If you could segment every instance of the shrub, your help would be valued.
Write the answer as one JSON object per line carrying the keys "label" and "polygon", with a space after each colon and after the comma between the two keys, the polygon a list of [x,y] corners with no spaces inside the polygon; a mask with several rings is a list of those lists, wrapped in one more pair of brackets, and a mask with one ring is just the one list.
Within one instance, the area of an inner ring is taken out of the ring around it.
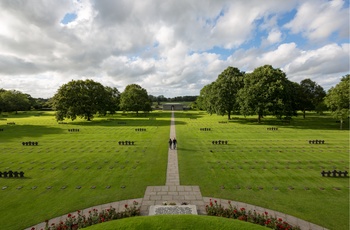
{"label": "shrub", "polygon": [[214,216],[230,218],[236,219],[264,226],[277,230],[300,230],[300,227],[291,225],[279,218],[272,217],[270,214],[269,216],[267,211],[262,214],[258,213],[254,210],[255,211],[247,211],[243,208],[238,209],[237,207],[233,207],[229,200],[229,208],[224,208],[220,203],[219,205],[215,199],[214,204],[210,198],[210,203],[206,207],[207,215]]}
{"label": "shrub", "polygon": [[[139,202],[134,201],[132,206],[125,205],[125,211],[120,212],[116,212],[115,208],[111,207],[109,209],[103,210],[99,213],[97,209],[93,209],[89,211],[87,216],[78,210],[76,215],[68,214],[66,219],[57,224],[53,223],[49,226],[49,222],[47,219],[45,230],[74,230],[87,227],[92,225],[109,221],[129,217],[136,216],[140,216],[140,207],[137,207]],[[36,230],[33,227],[32,230]]]}

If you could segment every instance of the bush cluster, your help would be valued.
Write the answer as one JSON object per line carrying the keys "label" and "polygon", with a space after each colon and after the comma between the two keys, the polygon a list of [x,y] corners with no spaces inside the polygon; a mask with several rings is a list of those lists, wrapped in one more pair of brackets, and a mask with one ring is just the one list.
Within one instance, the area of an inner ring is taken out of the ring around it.
{"label": "bush cluster", "polygon": [[300,230],[300,227],[296,226],[293,226],[282,220],[282,218],[277,218],[273,217],[266,212],[262,214],[258,213],[254,210],[255,211],[247,211],[243,208],[238,209],[237,207],[233,207],[229,200],[229,208],[224,208],[220,203],[219,205],[215,199],[213,203],[210,198],[210,203],[206,207],[207,215],[214,216],[230,218],[236,219],[256,224],[277,230]]}
{"label": "bush cluster", "polygon": [[[120,212],[116,212],[115,208],[111,207],[109,209],[103,210],[99,213],[97,209],[93,209],[88,212],[88,216],[84,215],[82,212],[78,210],[76,215],[68,214],[65,220],[57,224],[53,223],[50,225],[47,219],[46,224],[45,230],[74,230],[87,227],[92,225],[109,221],[129,217],[136,216],[140,216],[140,207],[138,207],[138,202],[134,201],[133,205],[129,206],[125,203],[125,211]],[[35,230],[34,226],[31,230]]]}

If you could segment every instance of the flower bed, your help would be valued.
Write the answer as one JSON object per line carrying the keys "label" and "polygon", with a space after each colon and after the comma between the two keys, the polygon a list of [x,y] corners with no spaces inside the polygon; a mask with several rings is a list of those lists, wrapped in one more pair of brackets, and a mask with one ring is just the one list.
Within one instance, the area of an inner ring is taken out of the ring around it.
{"label": "flower bed", "polygon": [[[76,215],[68,214],[66,220],[56,224],[55,223],[49,224],[49,221],[45,221],[46,225],[45,230],[74,230],[87,227],[92,225],[109,221],[129,217],[136,216],[140,216],[140,207],[137,208],[138,202],[134,201],[132,206],[129,207],[126,203],[125,206],[125,211],[120,212],[116,212],[115,208],[106,209],[100,212],[99,213],[97,209],[93,209],[88,212],[88,216],[84,215],[81,211],[78,210]],[[33,226],[32,230],[37,230]]]}
{"label": "flower bed", "polygon": [[238,209],[237,207],[233,207],[229,200],[229,208],[224,208],[220,203],[219,205],[215,199],[214,204],[210,198],[210,203],[206,207],[207,215],[223,217],[236,219],[264,226],[277,230],[300,230],[300,227],[296,226],[293,226],[282,220],[282,218],[277,218],[273,217],[266,212],[262,214],[258,213],[254,210],[255,211],[247,211],[243,208]]}

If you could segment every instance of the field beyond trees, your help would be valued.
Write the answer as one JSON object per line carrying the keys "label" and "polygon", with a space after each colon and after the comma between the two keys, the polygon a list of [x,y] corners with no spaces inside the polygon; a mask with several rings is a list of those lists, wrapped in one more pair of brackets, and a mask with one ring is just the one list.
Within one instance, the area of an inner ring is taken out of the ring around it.
{"label": "field beyond trees", "polygon": [[[109,202],[143,197],[147,185],[165,185],[170,120],[171,112],[153,112],[148,114],[120,113],[105,117],[95,117],[93,121],[78,119],[74,121],[66,120],[62,123],[57,123],[53,112],[20,112],[16,114],[0,114],[0,163],[0,171],[24,171],[25,178],[12,179],[0,178],[1,197],[0,216],[0,225],[5,229],[22,229],[51,218],[81,209]],[[304,120],[301,116],[293,118],[290,123],[284,123],[272,117],[264,117],[259,125],[256,118],[233,115],[229,121],[224,117],[194,111],[192,112],[175,112],[180,178],[181,185],[199,185],[203,196],[207,196],[240,201],[280,211],[306,220],[330,229],[349,229],[349,177],[344,178],[322,177],[320,171],[334,170],[349,171],[349,137],[348,122],[345,130],[339,130],[339,125],[329,114],[323,115],[308,114]],[[309,144],[308,140],[325,140],[325,144]],[[134,141],[136,145],[119,145],[118,141]],[[23,146],[22,142],[38,142],[38,146]],[[228,144],[211,144],[220,140],[228,141]],[[279,130],[266,130],[274,126]],[[142,127],[147,131],[135,131]],[[210,128],[210,131],[202,131],[203,128]]]}

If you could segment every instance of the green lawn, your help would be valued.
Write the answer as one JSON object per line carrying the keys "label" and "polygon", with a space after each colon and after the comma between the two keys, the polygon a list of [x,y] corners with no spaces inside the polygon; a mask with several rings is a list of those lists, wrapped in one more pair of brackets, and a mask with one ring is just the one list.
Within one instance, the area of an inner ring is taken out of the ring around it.
{"label": "green lawn", "polygon": [[99,224],[86,228],[88,230],[117,230],[121,229],[136,230],[148,230],[153,229],[172,230],[176,229],[197,230],[229,229],[232,230],[267,230],[268,228],[258,225],[237,220],[232,219],[209,216],[183,215],[158,215],[160,216],[137,217],[133,217]]}
{"label": "green lawn", "polygon": [[[339,130],[339,125],[329,116],[320,116],[309,113],[305,121],[301,116],[294,118],[290,124],[283,124],[271,117],[265,118],[261,124],[256,124],[256,119],[239,116],[228,122],[226,117],[216,116],[209,116],[203,113],[183,113],[177,115],[177,121],[181,123],[176,126],[178,145],[180,180],[182,185],[199,185],[203,196],[216,197],[240,201],[280,211],[312,222],[331,229],[349,229],[349,178],[338,178],[322,177],[320,173],[323,170],[335,170],[349,171],[349,130]],[[228,145],[213,145],[212,140],[228,140]],[[325,144],[309,144],[307,140],[316,140],[325,140]],[[278,131],[268,131],[269,127],[278,127]],[[201,131],[200,128],[211,128],[211,131]]]}
{"label": "green lawn", "polygon": [[[167,152],[168,148],[167,143],[169,137],[170,113],[151,114],[147,117],[124,116],[120,114],[113,116],[114,120],[106,120],[113,117],[96,118],[91,123],[79,120],[65,124],[57,124],[52,113],[29,113],[11,115],[5,120],[0,120],[0,128],[4,129],[0,134],[0,171],[25,171],[25,179],[0,179],[0,188],[8,187],[1,191],[0,224],[2,229],[22,229],[51,218],[70,212],[100,204],[121,200],[143,197],[147,185],[164,185],[166,178]],[[23,141],[38,141],[39,146],[21,146]],[[118,141],[135,141],[135,145],[119,145]],[[135,131],[136,128],[146,128],[146,132]],[[79,129],[79,132],[68,132],[68,129]],[[7,122],[15,122],[15,125],[7,125]],[[106,186],[111,186],[108,190]]]}
{"label": "green lawn", "polygon": [[[22,229],[51,218],[81,209],[109,202],[143,197],[147,185],[165,185],[170,118],[170,112],[154,112],[146,115],[122,114],[106,117],[97,117],[91,122],[80,120],[73,121],[66,120],[67,124],[58,124],[55,120],[52,112],[27,112],[0,117],[0,145],[0,171],[25,171],[25,179],[0,179],[0,225],[2,229]],[[274,118],[266,117],[261,124],[257,124],[255,119],[238,116],[225,124],[218,121],[227,121],[226,117],[208,115],[203,112],[175,112],[180,174],[181,185],[199,185],[203,196],[237,200],[284,212],[326,227],[330,229],[349,229],[349,178],[327,178],[320,175],[321,170],[349,170],[349,130],[339,130],[339,125],[329,115],[323,116],[308,114],[305,120],[300,117],[294,118],[290,124],[281,124]],[[326,144],[307,144],[309,139],[324,139]],[[38,141],[40,146],[22,146],[23,141]],[[212,145],[212,140],[228,140],[228,145]],[[119,145],[118,141],[135,141],[135,145]],[[278,127],[278,131],[267,131],[267,127]],[[146,128],[145,132],[134,131],[137,128]],[[200,128],[211,128],[211,131],[200,131]],[[68,132],[68,129],[79,129],[79,132]],[[7,122],[15,122],[15,125],[7,125]]]}

